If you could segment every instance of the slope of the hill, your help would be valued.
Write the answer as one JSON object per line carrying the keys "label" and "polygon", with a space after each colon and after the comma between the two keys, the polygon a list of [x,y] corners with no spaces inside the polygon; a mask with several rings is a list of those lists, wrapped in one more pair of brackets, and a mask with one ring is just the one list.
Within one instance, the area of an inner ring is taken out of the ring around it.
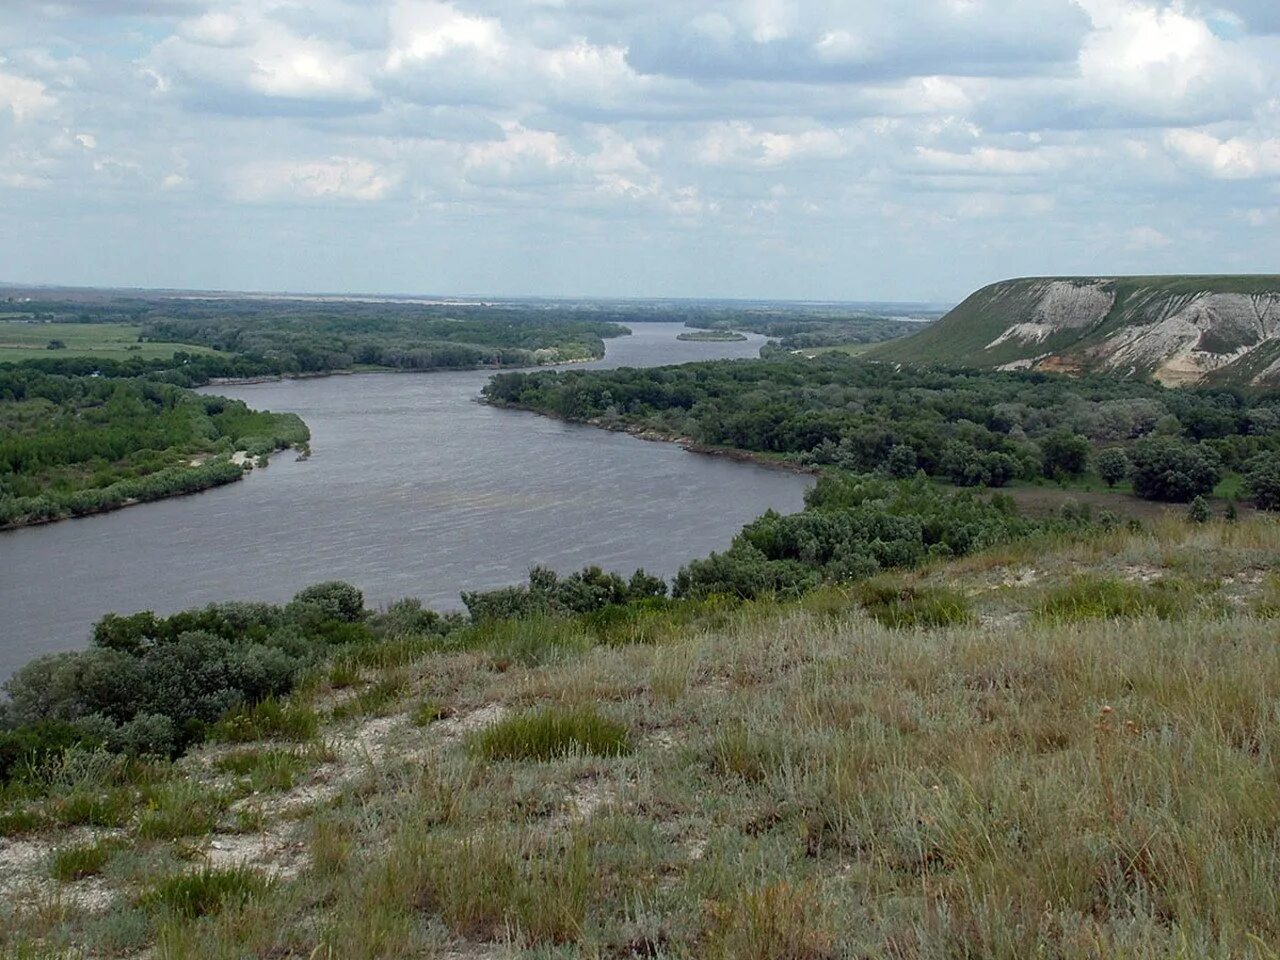
{"label": "slope of the hill", "polygon": [[1280,276],[1187,276],[1179,277],[1065,278],[1030,278],[999,282],[976,292],[936,324],[914,336],[877,347],[867,355],[876,360],[996,369],[1037,369],[1069,373],[1093,371],[1152,378],[1170,385],[1210,382],[1248,386],[1280,386]]}
{"label": "slope of the hill", "polygon": [[490,644],[439,650],[405,644],[322,670],[286,709],[237,726],[239,745],[203,748],[175,764],[128,769],[80,756],[48,770],[47,782],[0,795],[0,952],[7,956],[454,958],[952,958],[1275,958],[1280,947],[1280,648],[1278,644],[1280,527],[1266,520],[1194,525],[1167,519],[1148,529],[1029,540],[860,587],[823,589],[796,603],[710,604],[691,622],[610,622],[617,642],[592,647],[572,622],[503,627]]}

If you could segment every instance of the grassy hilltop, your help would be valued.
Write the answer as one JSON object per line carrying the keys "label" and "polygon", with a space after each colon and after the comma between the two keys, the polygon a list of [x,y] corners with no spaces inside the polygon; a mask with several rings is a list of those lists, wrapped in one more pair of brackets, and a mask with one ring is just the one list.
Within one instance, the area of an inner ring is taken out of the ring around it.
{"label": "grassy hilltop", "polygon": [[852,586],[823,588],[798,601],[705,601],[628,616],[496,623],[451,646],[406,634],[320,666],[294,696],[224,723],[223,740],[171,764],[67,756],[37,784],[10,786],[0,807],[0,951],[12,956],[295,957],[919,958],[1272,957],[1280,956],[1280,647],[1275,640],[1280,604],[1280,526],[1263,519],[1197,525],[1167,518],[1146,529],[1050,534]]}
{"label": "grassy hilltop", "polygon": [[1171,385],[1199,382],[1267,386],[1280,382],[1280,275],[1092,278],[1029,278],[999,282],[976,292],[936,324],[911,337],[878,346],[867,355],[876,360],[993,369],[1039,369],[1064,372],[1098,371],[1154,378]]}

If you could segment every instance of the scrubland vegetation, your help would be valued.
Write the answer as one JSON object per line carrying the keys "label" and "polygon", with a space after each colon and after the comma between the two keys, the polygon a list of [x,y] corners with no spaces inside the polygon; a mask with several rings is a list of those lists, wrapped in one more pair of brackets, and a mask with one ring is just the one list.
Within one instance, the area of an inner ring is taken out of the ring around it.
{"label": "scrubland vegetation", "polygon": [[[14,956],[654,957],[865,958],[1033,957],[1275,957],[1280,946],[1280,779],[1276,774],[1280,653],[1275,641],[1280,527],[1265,518],[1194,524],[1173,517],[1141,528],[1062,527],[854,583],[826,583],[791,601],[772,596],[602,600],[620,581],[590,572],[568,587],[542,573],[522,590],[540,609],[449,624],[410,603],[369,614],[351,590],[326,585],[273,612],[275,636],[311,637],[322,654],[303,658],[290,693],[236,708],[178,760],[81,748],[53,751],[11,776],[0,797],[0,946]],[[142,659],[213,622],[207,610],[182,623],[115,620],[100,630],[103,649]]]}

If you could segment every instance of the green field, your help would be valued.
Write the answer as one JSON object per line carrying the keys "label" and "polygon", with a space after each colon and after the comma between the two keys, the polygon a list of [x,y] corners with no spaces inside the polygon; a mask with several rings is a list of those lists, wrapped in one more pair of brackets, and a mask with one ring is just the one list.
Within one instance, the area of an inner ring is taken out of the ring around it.
{"label": "green field", "polygon": [[[169,359],[178,349],[195,354],[213,354],[218,352],[205,347],[176,343],[138,343],[141,325],[117,323],[102,323],[94,324],[26,322],[9,319],[0,321],[0,363],[49,357],[89,356],[123,360],[132,358],[151,359]],[[65,349],[51,350],[47,346],[53,339],[65,343]]]}

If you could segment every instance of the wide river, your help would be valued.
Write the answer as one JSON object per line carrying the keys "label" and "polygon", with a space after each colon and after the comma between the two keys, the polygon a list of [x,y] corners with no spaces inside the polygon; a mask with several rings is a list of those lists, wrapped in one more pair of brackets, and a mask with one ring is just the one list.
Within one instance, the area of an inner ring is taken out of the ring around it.
{"label": "wide river", "polygon": [[[238,483],[200,494],[147,504],[101,515],[0,534],[0,680],[39,654],[84,646],[92,624],[104,613],[149,609],[164,613],[231,598],[282,602],[302,587],[321,580],[342,579],[360,585],[373,606],[411,595],[440,610],[458,608],[460,590],[493,588],[522,581],[535,563],[567,573],[592,564],[629,573],[638,566],[668,577],[687,561],[726,547],[737,529],[768,509],[798,511],[810,478],[684,451],[675,446],[475,403],[489,372],[417,374],[375,374],[221,387],[206,391],[241,398],[254,408],[297,412],[311,426],[313,457],[301,463],[288,451]],[[679,324],[642,324],[628,337],[607,341],[607,357],[589,367],[647,366],[757,355],[762,339],[720,344],[678,342]]]}

